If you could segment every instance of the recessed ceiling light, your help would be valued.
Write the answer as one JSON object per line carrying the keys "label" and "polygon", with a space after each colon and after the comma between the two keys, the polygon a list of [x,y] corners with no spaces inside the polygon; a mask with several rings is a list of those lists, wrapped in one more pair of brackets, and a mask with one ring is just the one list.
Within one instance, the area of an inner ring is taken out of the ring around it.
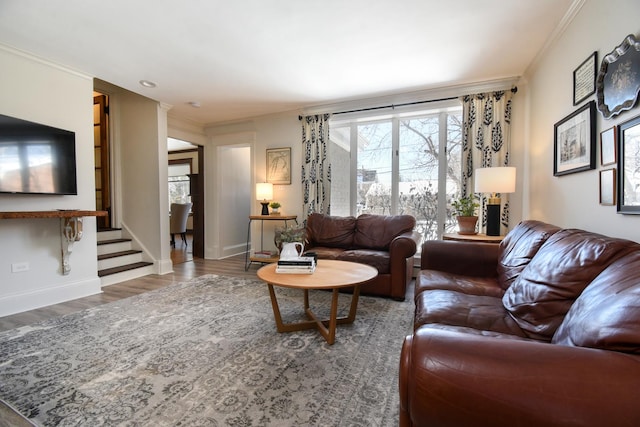
{"label": "recessed ceiling light", "polygon": [[148,80],[141,80],[139,81],[140,85],[141,85],[148,88],[154,88],[156,87],[156,83]]}

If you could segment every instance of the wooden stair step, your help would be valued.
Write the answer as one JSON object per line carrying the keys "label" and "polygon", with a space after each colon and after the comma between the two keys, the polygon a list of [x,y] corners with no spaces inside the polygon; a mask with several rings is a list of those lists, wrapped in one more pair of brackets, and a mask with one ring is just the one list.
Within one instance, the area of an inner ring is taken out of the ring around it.
{"label": "wooden stair step", "polygon": [[102,277],[122,272],[131,270],[148,266],[153,265],[153,262],[148,262],[142,261],[139,262],[101,270],[98,271],[98,277]]}
{"label": "wooden stair step", "polygon": [[97,242],[97,245],[102,245],[118,243],[129,242],[131,241],[131,239],[125,238],[119,238],[117,239],[112,239],[100,241]]}
{"label": "wooden stair step", "polygon": [[114,258],[122,256],[132,255],[142,253],[142,251],[140,250],[126,250],[124,251],[120,251],[106,254],[98,255],[98,260],[100,261],[101,260]]}

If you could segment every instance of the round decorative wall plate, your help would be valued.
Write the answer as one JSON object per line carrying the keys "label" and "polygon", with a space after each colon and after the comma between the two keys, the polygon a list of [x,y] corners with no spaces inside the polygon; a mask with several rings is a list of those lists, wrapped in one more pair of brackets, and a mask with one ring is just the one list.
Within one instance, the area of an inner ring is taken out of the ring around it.
{"label": "round decorative wall plate", "polygon": [[632,33],[626,37],[621,44],[603,58],[596,82],[597,108],[607,120],[623,111],[633,108],[637,100],[640,89],[640,43]]}

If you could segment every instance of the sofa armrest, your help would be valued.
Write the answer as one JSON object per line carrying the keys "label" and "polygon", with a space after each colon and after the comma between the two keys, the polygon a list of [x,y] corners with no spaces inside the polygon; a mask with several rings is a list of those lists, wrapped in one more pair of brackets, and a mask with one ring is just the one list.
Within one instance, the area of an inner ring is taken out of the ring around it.
{"label": "sofa armrest", "polygon": [[640,381],[640,356],[604,350],[563,346],[539,342],[478,335],[422,327],[404,341],[400,365],[400,426],[447,425],[501,426],[528,425],[562,426],[573,425],[608,425],[625,426],[640,425],[640,410],[637,405],[637,385]]}
{"label": "sofa armrest", "polygon": [[420,269],[425,270],[427,269],[478,277],[497,277],[497,267],[500,248],[499,244],[476,242],[467,242],[447,240],[428,240],[423,243],[422,248]]}
{"label": "sofa armrest", "polygon": [[401,257],[405,259],[415,255],[422,235],[416,231],[412,231],[403,233],[395,237],[391,242],[389,248],[390,257]]}
{"label": "sofa armrest", "polygon": [[389,269],[390,274],[389,283],[389,296],[397,300],[404,300],[406,296],[406,289],[412,279],[414,262],[413,258],[417,250],[418,245],[421,239],[421,235],[416,231],[412,231],[403,233],[397,236],[390,242],[389,249]]}

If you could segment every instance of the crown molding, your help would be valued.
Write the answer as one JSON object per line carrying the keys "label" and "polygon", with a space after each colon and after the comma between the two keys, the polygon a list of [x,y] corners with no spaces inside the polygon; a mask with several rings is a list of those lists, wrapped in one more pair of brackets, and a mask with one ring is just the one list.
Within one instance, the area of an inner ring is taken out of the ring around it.
{"label": "crown molding", "polygon": [[89,80],[93,80],[93,76],[89,75],[85,73],[69,67],[53,62],[46,60],[31,53],[11,47],[7,45],[0,43],[0,50],[26,59],[73,75],[79,77]]}

